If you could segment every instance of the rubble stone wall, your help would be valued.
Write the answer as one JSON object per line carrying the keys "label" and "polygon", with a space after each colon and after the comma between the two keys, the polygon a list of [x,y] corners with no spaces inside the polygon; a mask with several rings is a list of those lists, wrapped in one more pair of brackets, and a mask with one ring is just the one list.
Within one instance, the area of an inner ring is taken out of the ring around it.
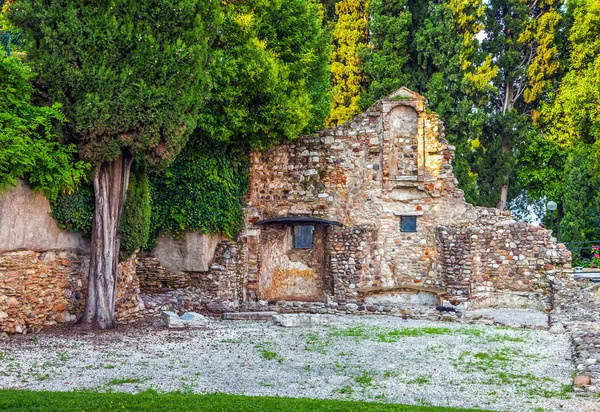
{"label": "rubble stone wall", "polygon": [[[79,234],[61,230],[51,216],[49,202],[43,195],[33,192],[22,183],[0,196],[0,332],[15,333],[26,333],[59,323],[74,322],[83,312],[87,283],[89,243]],[[116,315],[120,324],[136,321],[142,313],[138,297],[139,285],[135,272],[135,256],[119,265]]]}
{"label": "rubble stone wall", "polygon": [[[24,333],[37,331],[42,327],[68,322],[75,322],[83,312],[87,285],[87,269],[89,260],[85,254],[69,251],[53,251],[41,252],[26,250],[0,253],[0,332],[13,333]],[[138,300],[139,284],[135,275],[135,257],[119,265],[116,305],[117,320],[121,323],[135,322],[141,315],[140,304]]]}
{"label": "rubble stone wall", "polygon": [[[458,302],[469,300],[476,301],[473,305],[493,306],[497,305],[522,306],[535,306],[535,300],[528,302],[528,294],[533,294],[546,301],[546,308],[550,306],[551,289],[547,276],[558,272],[571,273],[570,253],[562,244],[558,244],[549,231],[541,227],[515,221],[508,215],[493,209],[479,209],[481,218],[467,225],[450,227],[442,227],[438,228],[441,269],[447,279],[448,292],[454,296]],[[495,296],[503,293],[505,303]]]}
{"label": "rubble stone wall", "polygon": [[[448,291],[455,303],[507,292],[539,294],[543,298],[550,293],[545,273],[556,268],[570,270],[568,253],[560,248],[547,230],[515,221],[508,212],[473,207],[465,201],[463,192],[457,188],[451,165],[455,149],[445,140],[443,124],[435,114],[427,111],[424,98],[404,89],[373,105],[367,112],[342,125],[300,138],[295,142],[252,154],[251,171],[251,188],[248,201],[248,227],[246,231],[248,254],[252,258],[247,284],[249,301],[261,299],[258,287],[264,280],[262,252],[268,229],[254,223],[275,217],[304,216],[321,218],[342,223],[344,227],[330,227],[324,244],[329,258],[324,285],[333,285],[333,290],[326,290],[330,298],[341,303],[361,303],[362,290],[377,288],[384,290],[414,286]],[[416,218],[416,232],[401,231],[402,218]],[[282,241],[267,247],[291,254]]]}

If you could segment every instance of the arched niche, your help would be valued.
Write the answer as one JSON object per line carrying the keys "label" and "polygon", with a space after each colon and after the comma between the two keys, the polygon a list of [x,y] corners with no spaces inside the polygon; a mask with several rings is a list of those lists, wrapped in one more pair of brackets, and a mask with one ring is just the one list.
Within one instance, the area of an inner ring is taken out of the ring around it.
{"label": "arched niche", "polygon": [[389,117],[390,149],[388,157],[390,176],[392,179],[406,177],[417,177],[418,173],[418,114],[416,110],[408,106],[399,106],[391,110]]}

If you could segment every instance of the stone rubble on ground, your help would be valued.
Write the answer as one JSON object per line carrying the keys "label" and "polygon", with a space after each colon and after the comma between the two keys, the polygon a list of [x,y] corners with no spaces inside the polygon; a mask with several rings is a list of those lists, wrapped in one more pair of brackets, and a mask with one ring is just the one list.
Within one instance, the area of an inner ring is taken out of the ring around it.
{"label": "stone rubble on ground", "polygon": [[163,311],[161,314],[161,319],[164,325],[170,328],[195,327],[204,326],[208,324],[207,319],[203,316],[197,313],[193,312],[187,312],[180,317],[176,313],[169,311]]}
{"label": "stone rubble on ground", "polygon": [[322,315],[308,314],[282,314],[278,315],[275,315],[271,318],[274,325],[285,327],[293,327],[316,326],[328,325],[330,323],[330,319],[326,316]]}

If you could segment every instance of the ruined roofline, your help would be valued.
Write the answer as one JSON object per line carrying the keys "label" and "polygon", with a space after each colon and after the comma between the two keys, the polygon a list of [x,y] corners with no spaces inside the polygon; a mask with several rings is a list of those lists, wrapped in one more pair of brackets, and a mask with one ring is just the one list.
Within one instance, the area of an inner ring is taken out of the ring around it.
{"label": "ruined roofline", "polygon": [[[356,115],[350,119],[338,125],[321,129],[308,135],[299,135],[298,138],[305,136],[310,136],[346,127],[353,122],[356,122],[375,113],[380,112],[381,114],[385,114],[393,107],[400,106],[400,105],[412,107],[419,112],[425,111],[428,106],[427,98],[405,87],[401,87],[401,88],[378,100],[362,112]],[[382,110],[382,106],[388,106],[388,110]]]}

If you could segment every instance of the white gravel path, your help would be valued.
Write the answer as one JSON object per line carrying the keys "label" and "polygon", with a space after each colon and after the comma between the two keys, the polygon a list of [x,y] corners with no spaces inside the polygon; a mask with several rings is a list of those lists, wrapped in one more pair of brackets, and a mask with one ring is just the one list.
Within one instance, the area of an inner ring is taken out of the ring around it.
{"label": "white gravel path", "polygon": [[169,330],[159,327],[126,327],[115,331],[81,334],[78,328],[42,333],[38,337],[18,336],[0,342],[0,387],[65,391],[82,388],[134,392],[150,388],[162,391],[221,392],[255,395],[353,399],[412,404],[460,406],[499,410],[522,411],[558,410],[565,411],[592,411],[600,409],[595,401],[563,390],[571,382],[571,353],[567,337],[542,331],[423,321],[411,321],[385,316],[332,317],[331,326],[285,329],[270,324],[212,320],[207,328],[195,330]]}

